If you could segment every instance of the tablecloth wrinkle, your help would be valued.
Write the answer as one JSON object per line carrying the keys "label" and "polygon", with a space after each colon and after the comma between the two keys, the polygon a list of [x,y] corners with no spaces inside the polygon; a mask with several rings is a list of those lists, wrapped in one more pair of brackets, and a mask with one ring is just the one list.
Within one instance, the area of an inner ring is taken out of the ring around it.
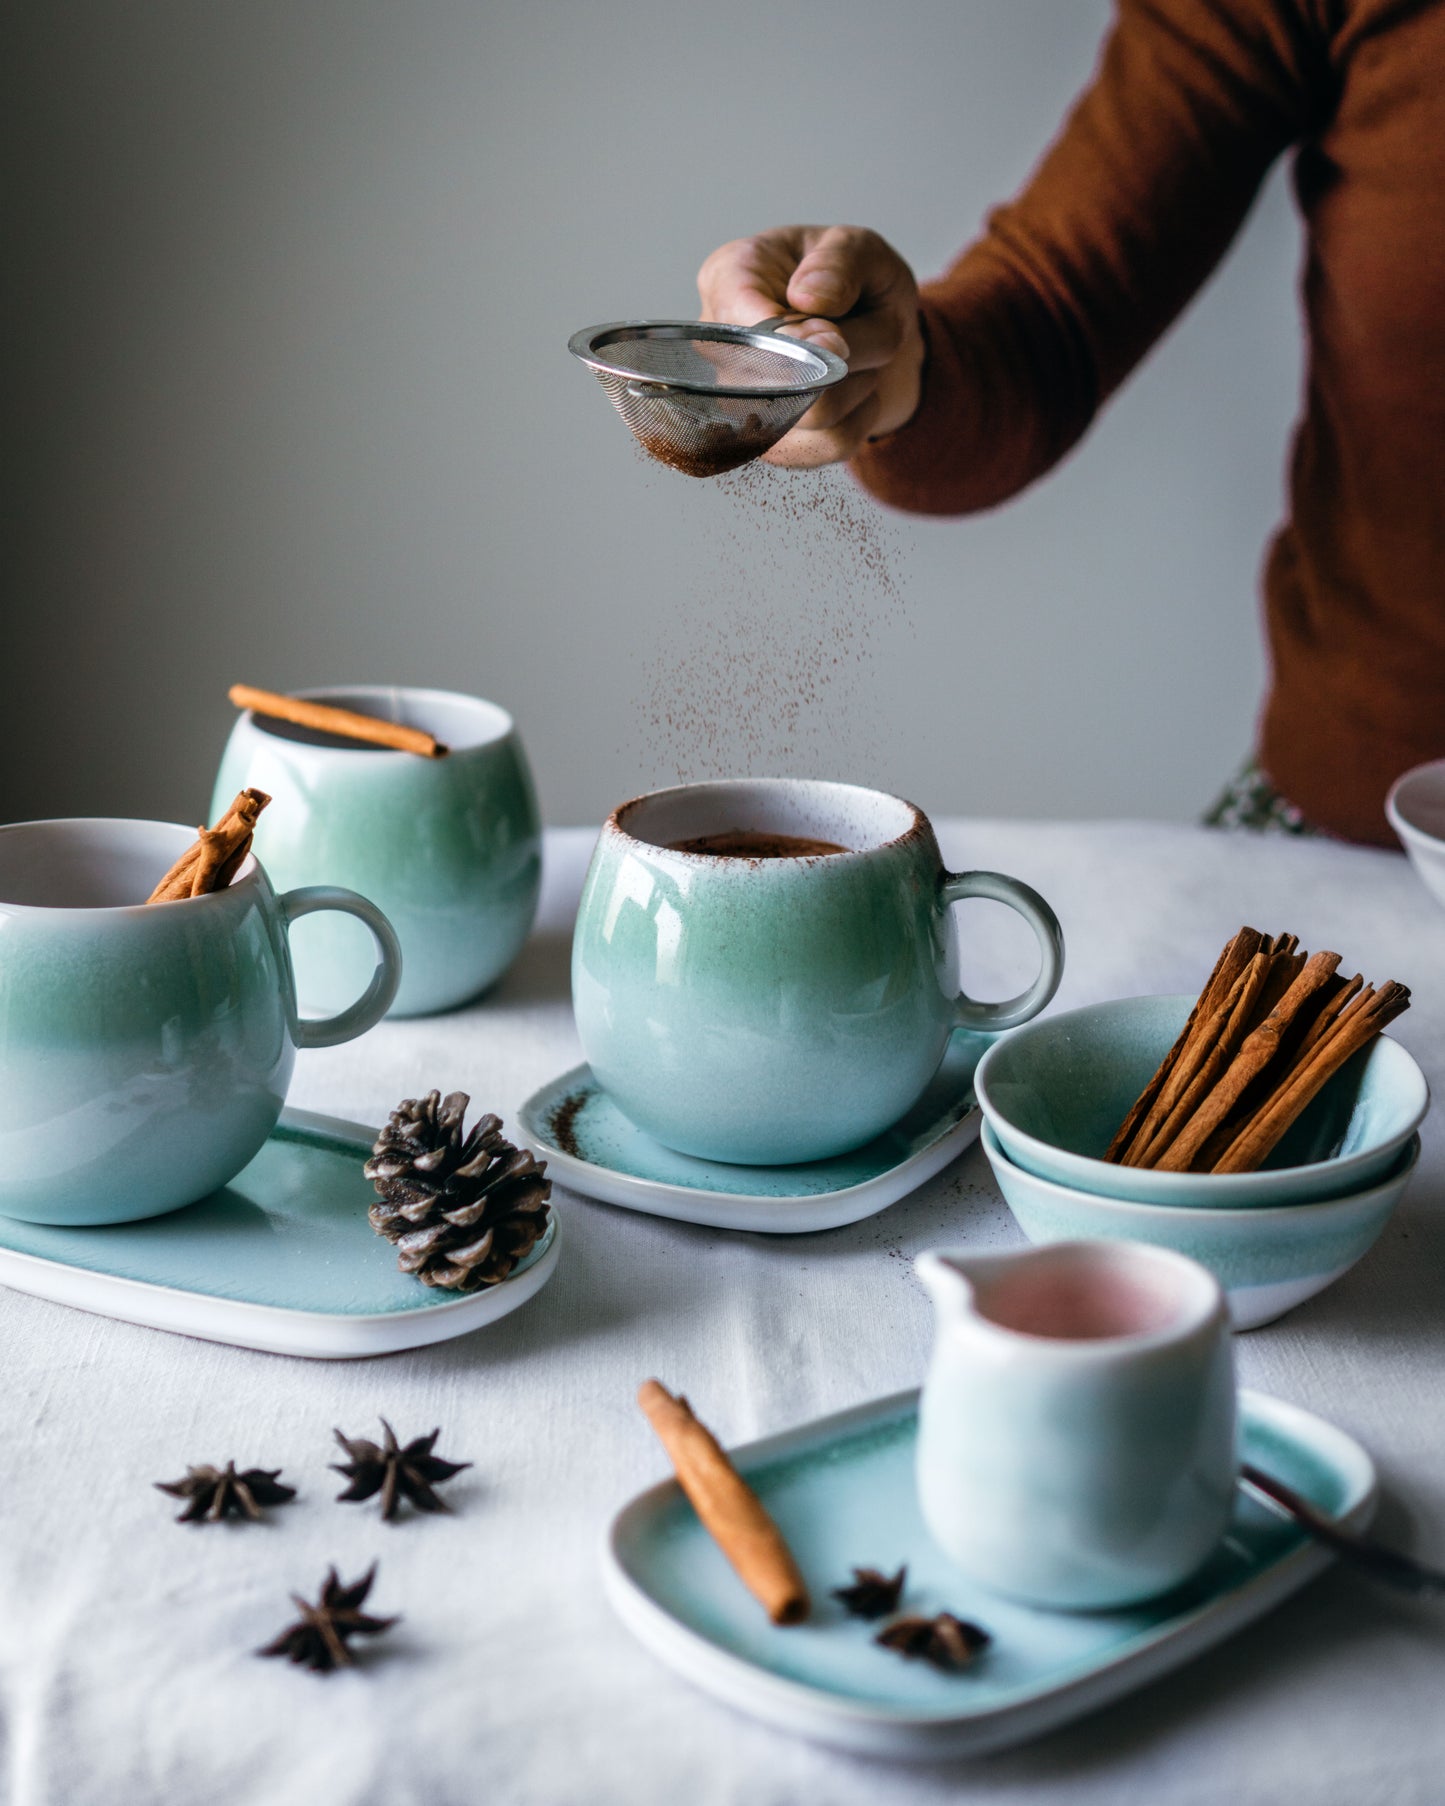
{"label": "tablecloth wrinkle", "polygon": [[[7,1806],[480,1806],[937,1806],[962,1800],[1035,1806],[1438,1806],[1445,1793],[1445,1717],[1438,1707],[1445,1619],[1334,1571],[1239,1637],[1125,1701],[1027,1747],[976,1762],[902,1768],[810,1746],[729,1711],[655,1663],[614,1619],[600,1591],[597,1542],[616,1508],[668,1468],[633,1399],[640,1379],[656,1373],[729,1438],[741,1441],[920,1382],[932,1339],[931,1311],[910,1263],[930,1245],[1005,1246],[1021,1240],[977,1149],[885,1214],[829,1235],[772,1238],[685,1227],[555,1192],[566,1239],[556,1278],[529,1306],[480,1333],[431,1349],[355,1363],[305,1362],[174,1337],[0,1292],[0,1800]],[[1054,1010],[1120,994],[1196,990],[1226,936],[1244,922],[1342,952],[1347,968],[1410,984],[1415,1004],[1395,1028],[1439,1090],[1445,1081],[1445,920],[1401,857],[1320,841],[1254,840],[1184,826],[940,821],[947,863],[1014,873],[1050,898],[1066,930],[1067,970]],[[1340,1285],[1237,1345],[1242,1382],[1303,1404],[1358,1436],[1377,1457],[1389,1491],[1382,1520],[1401,1541],[1445,1561],[1445,1172],[1433,1119],[1416,1179],[1382,1242]],[[437,1018],[386,1023],[355,1044],[299,1056],[291,1102],[376,1126],[401,1096],[459,1087],[510,1122],[529,1092],[581,1059],[567,993],[570,925],[595,829],[550,830],[539,927],[512,971],[477,1004]],[[442,1426],[441,1452],[476,1464],[448,1486],[453,1513],[382,1523],[375,1503],[338,1505],[332,1426],[371,1435],[383,1413],[404,1437]],[[321,1678],[251,1653],[290,1620],[292,1591],[314,1597],[330,1563],[351,1579],[379,1561],[372,1605],[403,1620],[352,1672]],[[299,1496],[259,1525],[180,1526],[153,1482],[230,1458],[281,1470]],[[1002,996],[1030,977],[1030,942],[1001,911],[964,909],[966,976],[982,996]]]}

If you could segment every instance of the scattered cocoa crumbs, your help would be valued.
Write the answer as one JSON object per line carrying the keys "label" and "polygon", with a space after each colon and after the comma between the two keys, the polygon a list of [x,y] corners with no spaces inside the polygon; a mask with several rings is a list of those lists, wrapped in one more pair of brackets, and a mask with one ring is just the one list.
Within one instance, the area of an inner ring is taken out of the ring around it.
{"label": "scattered cocoa crumbs", "polygon": [[589,1093],[583,1090],[571,1094],[554,1107],[549,1124],[550,1132],[554,1143],[561,1152],[574,1158],[584,1158],[576,1137],[575,1129],[577,1120],[588,1099]]}

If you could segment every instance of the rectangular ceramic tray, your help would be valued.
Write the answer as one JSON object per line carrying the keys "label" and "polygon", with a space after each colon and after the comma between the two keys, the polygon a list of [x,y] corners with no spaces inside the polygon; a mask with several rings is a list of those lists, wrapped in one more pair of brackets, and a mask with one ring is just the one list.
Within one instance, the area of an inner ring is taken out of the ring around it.
{"label": "rectangular ceramic tray", "polygon": [[[673,1480],[641,1493],[614,1518],[603,1545],[604,1575],[609,1597],[625,1623],[658,1658],[727,1703],[800,1735],[857,1751],[913,1759],[976,1754],[1027,1740],[1116,1699],[1192,1658],[1279,1603],[1332,1561],[1331,1554],[1241,1488],[1229,1534],[1201,1575],[1157,1603],[1116,1613],[1056,1613],[1012,1603],[965,1576],[930,1542],[915,1501],[914,1472],[918,1394],[889,1397],[741,1448],[732,1454],[787,1538],[813,1594],[813,1617],[801,1627],[775,1628],[735,1577]],[[1372,1462],[1349,1436],[1297,1407],[1249,1391],[1241,1394],[1240,1457],[1272,1473],[1345,1526],[1362,1528],[1373,1511],[1376,1484]],[[892,1572],[904,1562],[909,1572],[901,1610],[931,1614],[944,1609],[982,1625],[994,1640],[971,1668],[951,1675],[902,1658],[872,1641],[878,1626],[847,1615],[830,1594],[860,1565]]]}
{"label": "rectangular ceramic tray", "polygon": [[133,1323],[263,1351],[322,1358],[360,1358],[451,1339],[494,1321],[529,1300],[548,1280],[558,1258],[559,1224],[554,1210],[551,1226],[527,1260],[499,1285],[467,1295],[434,1291],[397,1268],[395,1249],[371,1230],[366,1214],[375,1194],[361,1171],[377,1132],[360,1124],[288,1109],[260,1153],[225,1189],[185,1209],[142,1221],[91,1228],[61,1228],[0,1218],[0,1285]]}

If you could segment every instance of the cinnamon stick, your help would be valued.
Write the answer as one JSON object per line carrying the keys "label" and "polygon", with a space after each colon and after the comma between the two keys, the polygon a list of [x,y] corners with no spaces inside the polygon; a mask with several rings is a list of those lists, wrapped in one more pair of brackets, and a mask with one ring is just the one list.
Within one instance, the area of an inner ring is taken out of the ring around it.
{"label": "cinnamon stick", "polygon": [[152,903],[178,900],[227,888],[250,847],[255,823],[271,798],[259,789],[250,788],[239,793],[215,828],[198,828],[198,838],[165,874],[146,901]]}
{"label": "cinnamon stick", "polygon": [[1187,1172],[1200,1150],[1238,1104],[1248,1086],[1271,1066],[1291,1025],[1333,975],[1340,962],[1340,954],[1326,951],[1311,956],[1278,1003],[1243,1041],[1218,1080],[1168,1146],[1151,1162],[1159,1171]]}
{"label": "cinnamon stick", "polygon": [[449,749],[425,731],[369,715],[236,683],[227,694],[235,707],[322,732],[384,748],[406,751],[430,758],[444,757]]}
{"label": "cinnamon stick", "polygon": [[[1139,1167],[1157,1167],[1181,1128],[1224,1073],[1247,1034],[1276,957],[1263,951],[1255,955],[1218,1011],[1204,1024],[1197,1038],[1194,1059],[1182,1061],[1176,1082],[1166,1087],[1158,1105],[1159,1123],[1147,1142],[1141,1135],[1127,1163]],[[1287,954],[1279,958],[1287,964]]]}
{"label": "cinnamon stick", "polygon": [[809,1615],[810,1601],[806,1585],[786,1542],[754,1493],[740,1477],[711,1433],[698,1421],[684,1397],[671,1395],[657,1380],[651,1378],[640,1387],[637,1400],[672,1461],[679,1483],[703,1524],[750,1592],[758,1599],[776,1625],[800,1623]]}
{"label": "cinnamon stick", "polygon": [[1216,1162],[1211,1170],[1222,1173],[1254,1171],[1332,1076],[1409,1006],[1409,989],[1390,980],[1376,992],[1366,986],[1338,1016],[1311,1050],[1301,1055],[1280,1087],[1241,1129],[1229,1149]]}
{"label": "cinnamon stick", "polygon": [[1126,1155],[1136,1141],[1152,1136],[1158,1120],[1148,1121],[1161,1091],[1172,1075],[1195,1034],[1201,1016],[1214,1009],[1227,993],[1253,956],[1264,944],[1265,938],[1252,928],[1242,927],[1223,949],[1180,1034],[1140,1096],[1125,1118],[1103,1157],[1107,1161],[1127,1164]]}

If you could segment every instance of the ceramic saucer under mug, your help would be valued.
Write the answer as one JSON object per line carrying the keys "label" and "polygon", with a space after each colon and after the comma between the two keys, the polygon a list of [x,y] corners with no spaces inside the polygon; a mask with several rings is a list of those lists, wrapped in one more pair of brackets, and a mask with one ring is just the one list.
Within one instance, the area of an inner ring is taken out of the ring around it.
{"label": "ceramic saucer under mug", "polygon": [[520,1138],[548,1165],[550,1175],[570,1189],[606,1203],[701,1225],[764,1233],[805,1233],[843,1226],[879,1213],[938,1173],[978,1138],[980,1116],[973,1088],[973,1070],[995,1036],[956,1030],[938,1071],[917,1104],[893,1127],[855,1151],[822,1161],[780,1166],[749,1166],[697,1159],[666,1148],[636,1127],[606,1094],[587,1065],[578,1066],[532,1094],[518,1115]]}

